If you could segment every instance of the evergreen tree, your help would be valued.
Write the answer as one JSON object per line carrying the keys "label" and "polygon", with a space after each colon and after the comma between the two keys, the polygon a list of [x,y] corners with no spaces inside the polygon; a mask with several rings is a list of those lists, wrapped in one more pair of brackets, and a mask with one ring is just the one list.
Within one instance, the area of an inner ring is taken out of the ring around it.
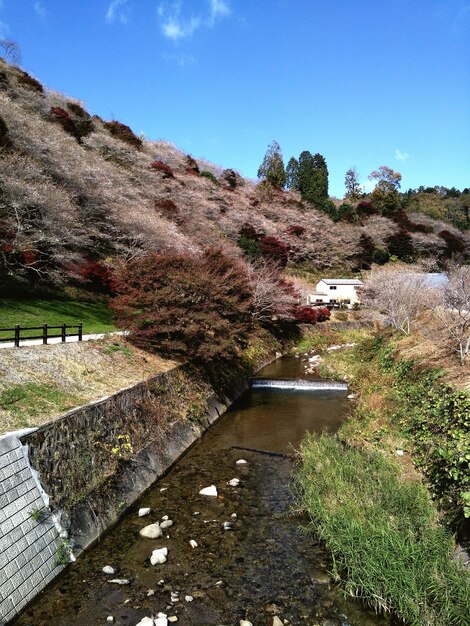
{"label": "evergreen tree", "polygon": [[326,161],[321,154],[312,155],[309,151],[303,151],[299,157],[298,166],[298,184],[297,188],[300,192],[303,199],[321,209],[325,209],[328,199],[328,171]]}
{"label": "evergreen tree", "polygon": [[288,189],[298,190],[299,161],[293,157],[291,157],[287,164],[286,171],[286,185]]}
{"label": "evergreen tree", "polygon": [[345,175],[345,186],[346,190],[345,197],[353,200],[357,200],[361,193],[361,187],[359,183],[359,173],[356,167],[351,167],[353,168],[348,169]]}
{"label": "evergreen tree", "polygon": [[273,141],[268,148],[262,163],[259,168],[257,174],[258,178],[261,178],[269,182],[282,188],[286,185],[286,172],[284,166],[282,154],[279,144],[275,141]]}

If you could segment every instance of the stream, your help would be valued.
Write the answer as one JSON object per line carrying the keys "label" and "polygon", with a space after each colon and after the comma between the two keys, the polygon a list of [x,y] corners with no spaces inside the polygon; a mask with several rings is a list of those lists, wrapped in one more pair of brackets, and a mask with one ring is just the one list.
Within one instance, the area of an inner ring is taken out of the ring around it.
{"label": "stream", "polygon": [[[328,576],[329,558],[313,537],[301,529],[307,520],[292,512],[293,499],[291,478],[294,450],[308,431],[332,433],[338,428],[348,409],[347,389],[306,388],[299,390],[262,383],[245,393],[191,449],[127,512],[119,523],[51,585],[12,623],[17,626],[97,626],[111,623],[120,626],[135,626],[144,616],[156,617],[159,611],[177,619],[179,626],[239,626],[240,620],[246,619],[256,626],[280,624],[319,626],[375,626],[389,623],[352,601],[346,601]],[[285,357],[258,372],[257,380],[314,379],[314,375],[307,375],[301,358]],[[164,515],[174,522],[158,540],[139,537],[139,529],[161,520]],[[151,565],[149,558],[153,549],[168,547],[167,563]],[[217,486],[218,497],[200,495],[198,491],[211,485]],[[150,515],[138,518],[139,507],[151,507]],[[107,565],[115,569],[115,575],[105,575],[101,569]],[[110,583],[111,579],[126,579],[129,584]],[[241,480],[237,487],[227,483],[234,478]],[[196,541],[197,547],[190,547],[190,540]]]}

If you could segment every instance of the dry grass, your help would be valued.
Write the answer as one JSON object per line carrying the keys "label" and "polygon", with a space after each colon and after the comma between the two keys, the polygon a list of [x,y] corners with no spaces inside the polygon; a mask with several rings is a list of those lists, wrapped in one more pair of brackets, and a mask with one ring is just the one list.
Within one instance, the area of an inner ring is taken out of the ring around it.
{"label": "dry grass", "polygon": [[[23,347],[19,349],[1,349],[0,354],[0,417],[0,432],[39,425],[56,417],[64,410],[95,400],[174,367],[176,363],[138,349],[119,337],[111,337],[98,341],[34,347]],[[34,394],[41,397],[41,402],[35,402]]]}

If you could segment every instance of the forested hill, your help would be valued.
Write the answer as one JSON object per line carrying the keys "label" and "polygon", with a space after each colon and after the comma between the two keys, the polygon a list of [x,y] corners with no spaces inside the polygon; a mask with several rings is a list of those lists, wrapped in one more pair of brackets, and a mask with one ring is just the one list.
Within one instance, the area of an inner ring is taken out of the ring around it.
{"label": "forested hill", "polygon": [[266,180],[260,184],[243,179],[231,169],[224,169],[186,155],[166,141],[151,142],[135,135],[129,127],[115,120],[108,121],[89,115],[80,102],[51,91],[20,69],[0,61],[0,287],[3,293],[23,291],[25,286],[94,285],[105,282],[115,260],[133,258],[148,250],[166,250],[197,252],[209,246],[220,246],[229,254],[252,259],[259,257],[273,258],[294,273],[306,275],[321,271],[355,272],[375,262],[386,262],[391,256],[407,260],[436,255],[441,260],[456,254],[468,254],[470,237],[450,224],[434,220],[423,214],[398,210],[388,213],[366,198],[359,198],[333,214],[315,208],[311,202],[303,200],[299,191],[287,191]]}

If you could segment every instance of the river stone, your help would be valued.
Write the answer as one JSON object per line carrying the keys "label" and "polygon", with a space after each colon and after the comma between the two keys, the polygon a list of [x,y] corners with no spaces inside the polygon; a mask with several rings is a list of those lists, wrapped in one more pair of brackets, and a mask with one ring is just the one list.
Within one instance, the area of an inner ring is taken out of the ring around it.
{"label": "river stone", "polygon": [[201,495],[209,496],[213,497],[217,497],[218,494],[217,489],[215,485],[213,485],[204,488],[199,491],[200,496]]}
{"label": "river stone", "polygon": [[157,522],[140,529],[139,534],[143,537],[153,539],[158,538],[162,536],[162,529],[159,523]]}
{"label": "river stone", "polygon": [[230,531],[234,530],[235,527],[233,523],[228,521],[225,521],[223,524],[223,530],[226,531]]}
{"label": "river stone", "polygon": [[145,617],[135,626],[154,626],[155,622],[153,618]]}
{"label": "river stone", "polygon": [[243,464],[247,464],[247,461],[244,459],[240,459],[236,461],[236,464],[239,465]]}
{"label": "river stone", "polygon": [[239,485],[240,481],[238,478],[234,478],[227,482],[228,486],[237,487]]}
{"label": "river stone", "polygon": [[240,620],[240,626],[252,626],[254,625],[250,622],[246,620]]}
{"label": "river stone", "polygon": [[151,509],[147,507],[148,508],[140,508],[138,511],[138,517],[142,517],[147,515],[150,513]]}
{"label": "river stone", "polygon": [[189,541],[190,547],[194,549],[194,548],[198,547],[198,545],[196,541],[192,539]]}
{"label": "river stone", "polygon": [[150,557],[150,561],[152,565],[161,564],[165,563],[167,560],[168,550],[165,546],[164,548],[154,549]]}
{"label": "river stone", "polygon": [[160,528],[163,530],[172,526],[173,525],[173,521],[169,519],[166,519],[160,523]]}
{"label": "river stone", "polygon": [[157,617],[154,621],[155,626],[167,626],[168,624],[168,622],[167,615],[163,613],[158,613]]}
{"label": "river stone", "polygon": [[281,620],[278,616],[274,616],[273,619],[272,626],[283,626],[283,622]]}
{"label": "river stone", "polygon": [[168,618],[168,622],[176,622],[178,621],[178,617],[176,616],[171,616],[169,617]]}
{"label": "river stone", "polygon": [[114,617],[112,616],[107,616],[107,620],[106,618],[107,623],[113,623],[114,621]]}
{"label": "river stone", "polygon": [[192,602],[194,600],[193,596],[189,595],[186,595],[185,597],[185,601],[188,602]]}
{"label": "river stone", "polygon": [[107,565],[102,568],[103,573],[110,575],[114,575],[116,571],[113,567]]}
{"label": "river stone", "polygon": [[129,584],[129,580],[127,579],[113,579],[108,582],[120,585],[125,585]]}

